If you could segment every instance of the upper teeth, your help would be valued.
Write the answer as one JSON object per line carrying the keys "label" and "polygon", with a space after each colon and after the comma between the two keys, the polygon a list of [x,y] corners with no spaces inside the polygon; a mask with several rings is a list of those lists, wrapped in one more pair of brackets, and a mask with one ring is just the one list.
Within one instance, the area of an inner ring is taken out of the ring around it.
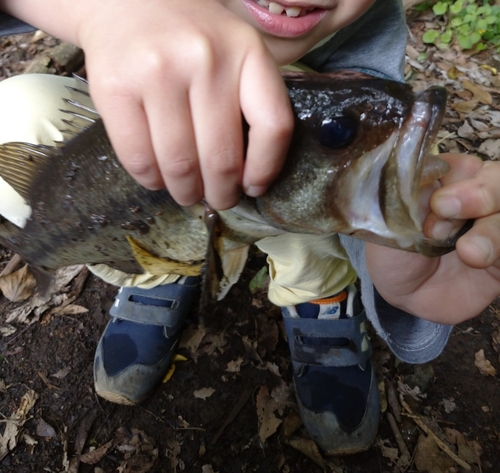
{"label": "upper teeth", "polygon": [[258,3],[262,6],[268,8],[271,13],[281,15],[284,11],[288,17],[298,17],[301,12],[301,7],[292,7],[286,8],[279,4],[275,2],[270,2],[267,0],[258,0]]}

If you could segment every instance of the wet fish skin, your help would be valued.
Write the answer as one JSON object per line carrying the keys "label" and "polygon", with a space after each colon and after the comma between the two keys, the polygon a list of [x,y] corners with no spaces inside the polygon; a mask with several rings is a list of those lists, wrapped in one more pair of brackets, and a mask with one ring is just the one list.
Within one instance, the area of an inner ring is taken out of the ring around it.
{"label": "wet fish skin", "polygon": [[[239,205],[230,210],[218,212],[220,221],[215,237],[228,241],[236,248],[266,237],[288,232],[307,233],[344,233],[386,245],[424,253],[430,256],[452,251],[455,241],[436,242],[423,237],[418,212],[418,189],[427,168],[436,167],[436,178],[445,173],[447,168],[439,161],[428,158],[428,150],[437,132],[444,110],[446,99],[444,89],[434,88],[416,97],[408,85],[351,72],[336,74],[287,74],[285,78],[296,117],[294,135],[283,171],[265,195],[255,200],[244,196]],[[50,270],[66,265],[104,263],[128,273],[142,273],[144,268],[131,251],[131,243],[162,259],[181,263],[179,273],[204,261],[210,236],[204,221],[206,208],[203,204],[187,207],[179,207],[166,190],[150,191],[137,184],[121,166],[112,148],[101,120],[97,118],[93,124],[60,149],[16,143],[0,145],[0,175],[25,197],[32,208],[32,216],[23,230],[5,222],[0,225],[0,242],[21,255],[31,265]],[[354,134],[340,145],[324,131],[336,119],[340,124],[340,131],[349,134],[349,126],[354,126]]]}

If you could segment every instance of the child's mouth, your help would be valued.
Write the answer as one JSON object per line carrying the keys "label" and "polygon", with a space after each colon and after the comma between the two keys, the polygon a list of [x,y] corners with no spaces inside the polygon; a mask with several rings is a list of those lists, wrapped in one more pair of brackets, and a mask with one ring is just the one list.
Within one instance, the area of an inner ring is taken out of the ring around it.
{"label": "child's mouth", "polygon": [[285,15],[288,17],[300,17],[306,15],[311,12],[317,8],[307,8],[296,6],[290,7],[286,7],[278,3],[272,1],[266,0],[255,0],[259,5],[263,7],[268,9],[270,13],[278,15]]}

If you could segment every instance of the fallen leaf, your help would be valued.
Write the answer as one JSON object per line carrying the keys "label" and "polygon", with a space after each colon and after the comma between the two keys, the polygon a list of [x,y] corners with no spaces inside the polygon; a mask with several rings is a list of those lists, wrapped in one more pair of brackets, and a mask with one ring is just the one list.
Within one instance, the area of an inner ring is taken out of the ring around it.
{"label": "fallen leaf", "polygon": [[477,99],[472,99],[472,100],[457,102],[451,105],[451,109],[452,109],[458,112],[467,114],[475,109],[479,102]]}
{"label": "fallen leaf", "polygon": [[443,405],[446,413],[450,413],[456,409],[456,405],[453,400],[454,399],[443,399]]}
{"label": "fallen leaf", "polygon": [[89,312],[88,311],[88,309],[82,306],[73,304],[69,304],[69,305],[57,307],[51,310],[51,315],[77,315],[81,314]]}
{"label": "fallen leaf", "polygon": [[317,446],[313,441],[309,439],[300,438],[298,439],[292,439],[286,443],[308,457],[320,466],[325,472],[325,465],[321,454]]}
{"label": "fallen leaf", "polygon": [[245,360],[241,357],[240,357],[235,360],[230,361],[227,365],[226,372],[231,372],[235,373],[240,371],[241,366],[244,361]]}
{"label": "fallen leaf", "polygon": [[445,473],[454,466],[453,460],[441,451],[431,436],[427,437],[424,435],[420,435],[418,440],[415,458],[414,461],[418,471],[420,472],[435,473]]}
{"label": "fallen leaf", "polygon": [[282,420],[277,418],[273,413],[278,410],[278,403],[269,394],[267,386],[263,385],[259,390],[256,399],[256,403],[259,428],[259,436],[262,442],[264,443],[266,439],[275,433],[278,427],[282,422]]}
{"label": "fallen leaf", "polygon": [[178,347],[188,349],[191,353],[195,353],[198,349],[201,343],[207,332],[207,329],[198,326],[193,324],[184,330]]}
{"label": "fallen leaf", "polygon": [[387,458],[392,461],[396,461],[399,457],[399,452],[398,448],[391,446],[391,444],[388,440],[384,440],[380,439],[378,443],[378,445],[380,448],[383,457]]}
{"label": "fallen leaf", "polygon": [[195,392],[193,393],[195,398],[203,399],[204,400],[211,396],[215,391],[215,389],[211,388],[202,388],[198,390],[193,391]]}
{"label": "fallen leaf", "polygon": [[479,146],[478,152],[483,154],[487,156],[493,160],[500,160],[500,139],[487,139]]}
{"label": "fallen leaf", "polygon": [[57,378],[58,379],[62,379],[66,377],[71,371],[71,367],[69,366],[67,366],[67,367],[60,370],[54,374],[50,376]]}
{"label": "fallen leaf", "polygon": [[27,419],[27,416],[29,412],[34,405],[39,396],[35,391],[29,390],[22,396],[19,407],[16,412],[11,415],[8,419],[5,419],[5,429],[3,435],[0,435],[0,461],[2,461],[5,456],[16,447],[23,426]]}
{"label": "fallen leaf", "polygon": [[36,430],[36,434],[39,436],[44,437],[49,437],[53,438],[57,436],[57,434],[54,428],[45,421],[44,419],[40,418],[38,421]]}
{"label": "fallen leaf", "polygon": [[475,358],[474,365],[479,369],[480,373],[486,376],[492,376],[492,377],[496,376],[497,371],[492,365],[490,361],[485,358],[484,350],[482,349],[475,353]]}
{"label": "fallen leaf", "polygon": [[29,298],[33,293],[36,286],[36,281],[29,271],[27,264],[24,267],[17,271],[8,275],[0,277],[0,289],[6,298],[12,302],[20,302]]}
{"label": "fallen leaf", "polygon": [[110,441],[105,444],[97,448],[95,448],[84,454],[80,455],[80,461],[87,464],[94,464],[100,461],[108,452],[115,442]]}
{"label": "fallen leaf", "polygon": [[488,105],[492,105],[492,97],[490,93],[484,89],[481,85],[475,84],[468,80],[463,80],[462,83],[463,87],[473,93],[475,99],[484,104]]}

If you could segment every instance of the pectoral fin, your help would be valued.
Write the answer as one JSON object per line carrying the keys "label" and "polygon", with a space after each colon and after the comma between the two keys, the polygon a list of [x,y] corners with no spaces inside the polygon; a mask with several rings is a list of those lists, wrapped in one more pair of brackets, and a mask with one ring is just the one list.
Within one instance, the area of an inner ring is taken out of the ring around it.
{"label": "pectoral fin", "polygon": [[20,194],[24,198],[29,202],[30,200],[30,191],[34,180],[40,167],[56,153],[58,152],[57,148],[43,145],[32,145],[27,143],[17,142],[11,142],[0,145],[0,176]]}

